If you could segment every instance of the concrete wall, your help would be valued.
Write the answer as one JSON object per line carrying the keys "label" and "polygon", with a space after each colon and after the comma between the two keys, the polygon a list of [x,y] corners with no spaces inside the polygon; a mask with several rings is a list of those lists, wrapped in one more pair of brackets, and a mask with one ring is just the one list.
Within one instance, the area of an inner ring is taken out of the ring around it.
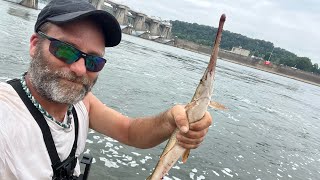
{"label": "concrete wall", "polygon": [[[239,55],[239,54],[232,53],[232,52],[220,49],[218,56],[221,58],[231,62],[251,67],[272,73],[284,76],[301,81],[320,86],[320,75],[291,68],[292,67],[282,66],[278,66],[273,64],[269,65],[264,65],[264,61],[252,59],[251,57]],[[174,44],[174,46],[185,49],[201,53],[209,54],[210,55],[212,51],[212,47],[200,45],[195,43],[179,39],[175,39]]]}
{"label": "concrete wall", "polygon": [[160,34],[159,30],[160,22],[156,20],[152,20],[150,24],[150,34],[153,36],[159,36]]}
{"label": "concrete wall", "polygon": [[133,26],[136,31],[145,31],[146,29],[144,23],[145,23],[146,15],[140,13],[138,14],[137,14],[135,19],[134,24]]}
{"label": "concrete wall", "polygon": [[30,8],[37,9],[38,9],[38,0],[22,0],[20,3],[20,5],[22,5]]}
{"label": "concrete wall", "polygon": [[120,25],[124,25],[128,24],[128,16],[127,18],[128,11],[128,7],[121,5],[120,7],[119,5],[116,11],[115,16],[118,21]]}
{"label": "concrete wall", "polygon": [[104,2],[103,0],[89,0],[90,3],[99,10],[101,10],[102,7]]}
{"label": "concrete wall", "polygon": [[128,26],[128,27],[123,28],[122,31],[124,33],[131,35],[133,30],[133,28]]}

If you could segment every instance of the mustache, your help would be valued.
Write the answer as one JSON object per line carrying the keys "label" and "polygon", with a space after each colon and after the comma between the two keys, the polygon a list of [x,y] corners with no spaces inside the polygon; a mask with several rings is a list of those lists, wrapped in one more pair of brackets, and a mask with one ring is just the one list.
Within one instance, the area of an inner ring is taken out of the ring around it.
{"label": "mustache", "polygon": [[91,84],[91,83],[88,77],[86,76],[77,76],[74,72],[70,71],[71,72],[59,71],[55,71],[53,75],[53,78],[62,78],[75,83],[82,84],[82,85],[87,86]]}

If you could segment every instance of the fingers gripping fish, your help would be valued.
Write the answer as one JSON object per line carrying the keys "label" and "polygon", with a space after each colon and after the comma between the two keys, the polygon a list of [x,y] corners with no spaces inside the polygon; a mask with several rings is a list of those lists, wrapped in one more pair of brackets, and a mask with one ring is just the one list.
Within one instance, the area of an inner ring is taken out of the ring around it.
{"label": "fingers gripping fish", "polygon": [[[213,90],[213,85],[215,73],[216,64],[218,56],[219,47],[221,39],[223,26],[226,18],[224,14],[220,18],[219,25],[213,49],[210,59],[210,61],[204,74],[200,81],[200,82],[190,103],[185,107],[189,122],[190,123],[196,122],[202,118],[206,112],[208,106],[219,109],[224,109],[224,106],[220,104],[211,101],[211,97]],[[161,155],[157,165],[150,177],[148,177],[148,180],[158,180],[163,178],[168,172],[178,159],[182,156],[182,161],[186,162],[190,152],[190,149],[186,149],[177,144],[176,134],[180,130],[176,129],[170,138],[162,154]]]}

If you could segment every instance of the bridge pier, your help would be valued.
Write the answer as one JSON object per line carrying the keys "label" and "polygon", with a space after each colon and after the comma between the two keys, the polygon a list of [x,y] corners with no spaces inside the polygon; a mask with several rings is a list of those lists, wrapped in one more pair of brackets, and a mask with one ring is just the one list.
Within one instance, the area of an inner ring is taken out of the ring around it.
{"label": "bridge pier", "polygon": [[170,39],[171,37],[171,26],[165,25],[160,25],[160,33],[162,37],[166,39]]}
{"label": "bridge pier", "polygon": [[150,28],[150,34],[153,36],[159,36],[160,34],[159,35],[159,30],[160,22],[158,20],[152,19],[150,25],[151,23]]}
{"label": "bridge pier", "polygon": [[104,0],[89,0],[89,4],[90,3],[95,7],[97,8],[95,9],[101,10],[102,8],[102,6],[104,2]]}
{"label": "bridge pier", "polygon": [[129,7],[128,9],[128,7],[123,5],[120,5],[117,7],[116,14],[115,16],[118,21],[120,25],[124,25],[128,24],[128,20],[127,16]]}
{"label": "bridge pier", "polygon": [[146,30],[145,25],[146,15],[141,13],[137,13],[134,21],[134,25],[133,26],[136,31],[144,31]]}
{"label": "bridge pier", "polygon": [[20,5],[35,9],[38,9],[38,0],[24,0],[19,3]]}

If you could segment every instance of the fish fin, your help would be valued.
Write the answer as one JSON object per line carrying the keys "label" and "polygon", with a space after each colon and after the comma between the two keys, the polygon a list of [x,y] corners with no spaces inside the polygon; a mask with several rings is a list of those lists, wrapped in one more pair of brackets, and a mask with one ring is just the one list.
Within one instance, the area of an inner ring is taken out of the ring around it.
{"label": "fish fin", "polygon": [[190,153],[190,149],[186,149],[183,155],[182,156],[182,162],[185,163],[186,163],[186,162],[188,158]]}
{"label": "fish fin", "polygon": [[227,108],[223,105],[217,102],[211,101],[209,104],[210,107],[214,109],[221,110],[227,110]]}

